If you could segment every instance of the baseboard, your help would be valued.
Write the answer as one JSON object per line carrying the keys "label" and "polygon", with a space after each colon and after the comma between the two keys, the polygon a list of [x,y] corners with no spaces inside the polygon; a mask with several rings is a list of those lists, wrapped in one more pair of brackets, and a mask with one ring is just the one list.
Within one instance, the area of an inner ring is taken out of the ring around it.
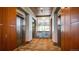
{"label": "baseboard", "polygon": [[33,40],[29,41],[26,41],[25,44],[27,44],[31,42]]}
{"label": "baseboard", "polygon": [[55,42],[52,43],[56,46],[57,46],[59,45]]}

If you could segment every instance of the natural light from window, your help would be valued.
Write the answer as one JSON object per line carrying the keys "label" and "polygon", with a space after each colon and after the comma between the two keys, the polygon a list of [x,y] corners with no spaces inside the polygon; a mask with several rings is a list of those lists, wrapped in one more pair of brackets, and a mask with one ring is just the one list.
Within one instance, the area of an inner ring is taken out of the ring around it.
{"label": "natural light from window", "polygon": [[38,18],[37,23],[37,31],[50,31],[50,20],[49,19],[51,18],[47,17],[38,17],[37,20]]}

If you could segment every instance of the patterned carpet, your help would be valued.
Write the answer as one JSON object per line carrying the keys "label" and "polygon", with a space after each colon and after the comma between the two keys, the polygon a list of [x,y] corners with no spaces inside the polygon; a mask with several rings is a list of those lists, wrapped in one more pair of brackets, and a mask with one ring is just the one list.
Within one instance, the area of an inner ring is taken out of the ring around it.
{"label": "patterned carpet", "polygon": [[53,43],[51,39],[33,39],[31,42],[19,47],[13,50],[16,51],[59,51],[62,50],[58,47],[53,45]]}

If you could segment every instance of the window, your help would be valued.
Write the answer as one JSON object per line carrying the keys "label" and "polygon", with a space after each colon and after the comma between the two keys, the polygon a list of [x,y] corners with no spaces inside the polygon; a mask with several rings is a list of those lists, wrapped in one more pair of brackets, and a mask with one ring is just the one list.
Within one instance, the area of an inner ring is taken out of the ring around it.
{"label": "window", "polygon": [[37,24],[37,31],[50,31],[50,22],[49,17],[38,17]]}

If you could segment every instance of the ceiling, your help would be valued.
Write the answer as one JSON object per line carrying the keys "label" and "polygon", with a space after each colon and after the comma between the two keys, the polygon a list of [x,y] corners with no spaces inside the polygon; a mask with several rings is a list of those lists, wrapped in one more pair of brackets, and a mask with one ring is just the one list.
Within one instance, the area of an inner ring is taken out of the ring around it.
{"label": "ceiling", "polygon": [[31,9],[37,17],[41,17],[50,16],[52,12],[52,9],[54,8],[50,7],[30,7]]}

